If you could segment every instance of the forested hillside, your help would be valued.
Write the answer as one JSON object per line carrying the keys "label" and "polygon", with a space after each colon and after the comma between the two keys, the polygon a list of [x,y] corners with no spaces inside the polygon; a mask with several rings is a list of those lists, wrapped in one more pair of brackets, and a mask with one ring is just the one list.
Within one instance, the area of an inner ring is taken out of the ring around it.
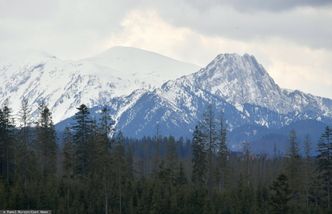
{"label": "forested hillside", "polygon": [[[197,125],[191,139],[176,139],[171,136],[163,138],[157,125],[155,136],[138,139],[128,139],[118,130],[113,129],[113,121],[106,107],[100,112],[100,118],[97,122],[91,118],[88,108],[84,105],[78,106],[74,124],[65,129],[63,139],[58,139],[61,143],[57,144],[56,133],[52,120],[52,114],[46,105],[39,104],[39,121],[32,122],[28,103],[23,101],[18,121],[20,126],[15,128],[9,105],[2,107],[0,113],[0,209],[49,209],[56,213],[152,213],[210,213],[324,213],[331,212],[332,150],[332,130],[328,126],[321,137],[318,148],[312,148],[309,135],[304,142],[298,142],[295,131],[290,131],[288,153],[282,156],[276,151],[272,157],[264,154],[251,153],[250,142],[243,143],[242,152],[233,152],[229,150],[227,142],[227,128],[221,116],[215,113],[212,107],[208,106],[202,119]],[[303,148],[305,155],[298,152]],[[319,156],[312,156],[314,150]]]}

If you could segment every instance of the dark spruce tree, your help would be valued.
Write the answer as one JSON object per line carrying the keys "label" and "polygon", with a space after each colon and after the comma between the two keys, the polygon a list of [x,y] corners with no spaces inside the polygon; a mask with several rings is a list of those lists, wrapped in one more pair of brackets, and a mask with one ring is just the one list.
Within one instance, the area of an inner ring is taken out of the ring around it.
{"label": "dark spruce tree", "polygon": [[301,203],[299,201],[300,199],[302,191],[303,193],[302,176],[302,161],[300,155],[300,151],[297,140],[296,133],[293,129],[289,135],[289,147],[287,156],[286,167],[286,173],[289,180],[289,184],[290,188],[292,191],[292,197],[294,200],[293,206],[297,206]]}
{"label": "dark spruce tree", "polygon": [[320,185],[320,191],[319,191],[321,194],[319,198],[321,199],[320,204],[324,206],[325,204],[328,210],[332,209],[331,208],[332,180],[332,130],[330,127],[326,127],[326,128],[320,139],[320,141],[318,145],[318,157],[317,155],[318,164],[317,169],[318,173],[318,177]]}
{"label": "dark spruce tree", "polygon": [[271,213],[281,214],[285,214],[289,212],[289,202],[291,198],[291,192],[289,188],[288,179],[286,175],[282,174],[280,174],[277,178],[272,184],[270,188],[271,193],[270,198]]}
{"label": "dark spruce tree", "polygon": [[99,207],[100,212],[107,213],[111,212],[111,200],[110,202],[111,197],[112,189],[111,189],[113,172],[112,166],[111,151],[111,145],[110,134],[114,131],[113,126],[114,122],[110,116],[107,107],[104,107],[101,112],[100,119],[98,122],[97,132],[94,142],[94,154],[89,155],[92,157],[91,163],[92,165],[92,170],[90,173],[93,180],[93,186],[99,186],[98,190],[94,189],[93,191],[96,193],[96,197],[102,198],[99,203],[100,203]]}
{"label": "dark spruce tree", "polygon": [[209,105],[203,115],[203,119],[201,120],[199,125],[202,132],[203,136],[204,149],[206,150],[207,170],[207,184],[209,195],[210,197],[211,195],[212,190],[214,183],[215,185],[215,153],[217,149],[218,139],[217,122],[215,117],[215,113],[213,107],[213,105]]}
{"label": "dark spruce tree", "polygon": [[309,135],[306,135],[303,145],[304,154],[303,167],[303,182],[304,190],[305,208],[308,209],[309,209],[310,197],[310,186],[313,181],[314,173],[314,160],[312,154],[312,143]]}
{"label": "dark spruce tree", "polygon": [[9,185],[13,180],[14,176],[15,166],[15,145],[14,132],[14,128],[11,117],[11,112],[8,106],[5,105],[1,110],[0,108],[0,178],[4,178],[5,184]]}
{"label": "dark spruce tree", "polygon": [[216,177],[216,178],[218,185],[219,191],[220,191],[224,190],[225,186],[225,182],[228,174],[228,164],[227,164],[229,156],[229,151],[228,149],[226,139],[227,141],[227,131],[226,126],[224,123],[223,118],[221,118],[220,123],[220,129],[218,143],[217,148],[218,146],[217,157]]}
{"label": "dark spruce tree", "polygon": [[75,150],[73,142],[73,138],[72,131],[69,129],[71,128],[66,127],[64,131],[63,138],[63,151],[62,149],[63,157],[62,155],[63,161],[63,176],[66,177],[72,177],[74,173],[74,154]]}
{"label": "dark spruce tree", "polygon": [[52,120],[51,113],[47,106],[43,102],[39,106],[39,116],[36,129],[35,127],[34,139],[32,145],[32,151],[31,153],[32,163],[28,163],[27,165],[32,165],[35,159],[36,170],[29,173],[34,173],[31,180],[29,185],[33,191],[30,190],[29,193],[31,207],[37,207],[40,209],[56,209],[57,193],[57,176],[56,178],[57,170],[57,148],[55,131],[54,126]]}
{"label": "dark spruce tree", "polygon": [[51,113],[47,106],[43,104],[39,105],[40,116],[37,128],[37,147],[38,155],[41,167],[41,172],[43,176],[53,175],[56,173],[57,163],[56,165],[57,159],[57,155],[56,157],[57,151],[56,138],[54,126],[52,120]]}
{"label": "dark spruce tree", "polygon": [[73,132],[73,142],[75,145],[75,151],[74,170],[75,174],[80,176],[84,176],[88,174],[90,157],[89,156],[89,150],[91,146],[91,142],[93,135],[93,122],[91,118],[90,117],[90,113],[88,108],[86,105],[82,104],[77,108],[78,112],[76,113],[74,119],[75,117],[76,124],[72,126]]}
{"label": "dark spruce tree", "polygon": [[106,107],[103,107],[100,116],[100,120],[98,125],[99,129],[99,134],[103,135],[103,137],[108,139],[110,135],[114,133],[115,129],[113,126],[114,126],[115,122],[112,118],[109,111],[108,107],[104,106]]}
{"label": "dark spruce tree", "polygon": [[62,162],[62,178],[60,187],[62,196],[61,198],[62,198],[61,202],[62,206],[61,212],[68,212],[66,213],[72,212],[71,208],[72,202],[72,197],[74,196],[73,191],[74,160],[74,151],[73,137],[70,128],[66,127],[64,131],[63,137]]}
{"label": "dark spruce tree", "polygon": [[115,140],[112,150],[112,157],[113,169],[114,181],[115,189],[114,191],[116,192],[115,197],[116,199],[114,200],[113,207],[115,207],[116,212],[121,213],[123,213],[125,208],[123,201],[125,197],[125,192],[127,181],[127,173],[126,166],[127,168],[125,153],[125,140],[123,135],[122,132],[118,132],[115,137],[114,142]]}
{"label": "dark spruce tree", "polygon": [[196,126],[193,134],[192,147],[192,182],[196,185],[197,185],[201,186],[205,184],[206,178],[206,154],[203,141],[203,135],[198,126]]}
{"label": "dark spruce tree", "polygon": [[17,207],[22,209],[27,208],[32,208],[33,200],[32,193],[35,188],[36,181],[35,177],[39,174],[39,167],[35,144],[33,143],[35,140],[33,136],[33,131],[31,127],[32,122],[31,119],[31,111],[28,103],[26,99],[22,100],[21,109],[19,113],[19,118],[20,126],[18,132],[18,137],[16,141],[15,154],[16,167],[15,174],[15,185],[14,189],[18,190],[13,197],[15,198]]}

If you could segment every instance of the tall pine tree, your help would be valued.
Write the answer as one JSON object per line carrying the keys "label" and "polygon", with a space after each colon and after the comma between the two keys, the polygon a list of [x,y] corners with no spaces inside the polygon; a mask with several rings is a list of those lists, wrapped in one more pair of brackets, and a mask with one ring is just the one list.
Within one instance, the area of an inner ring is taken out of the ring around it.
{"label": "tall pine tree", "polygon": [[280,174],[274,182],[270,188],[271,193],[270,200],[271,209],[271,213],[281,214],[285,214],[289,212],[289,202],[291,198],[291,192],[289,188],[288,179],[286,175],[282,174]]}
{"label": "tall pine tree", "polygon": [[211,196],[211,192],[215,181],[214,182],[215,174],[215,154],[217,147],[218,136],[217,129],[217,122],[215,117],[215,113],[212,105],[209,105],[206,110],[200,123],[200,129],[202,130],[203,136],[203,140],[205,147],[207,158],[207,184],[209,195],[210,196]]}
{"label": "tall pine tree", "polygon": [[332,179],[332,130],[330,127],[326,127],[325,131],[322,135],[320,139],[320,141],[318,145],[318,153],[319,153],[317,157],[318,162],[318,166],[317,170],[319,174],[318,177],[320,181],[321,187],[321,191],[323,194],[321,197],[323,201],[321,203],[326,205],[328,209],[331,209]]}
{"label": "tall pine tree", "polygon": [[227,131],[226,126],[224,123],[223,118],[221,118],[220,123],[220,127],[218,144],[217,161],[218,161],[217,170],[217,178],[219,190],[221,191],[223,190],[225,186],[225,182],[227,173],[227,165],[229,153],[226,140],[227,138]]}
{"label": "tall pine tree", "polygon": [[193,134],[192,147],[192,182],[195,184],[200,186],[204,184],[206,180],[206,154],[204,146],[203,137],[203,135],[200,129],[196,126]]}
{"label": "tall pine tree", "polygon": [[8,106],[6,105],[1,109],[0,110],[0,177],[4,178],[6,184],[9,184],[13,179],[15,167],[15,147],[14,142],[15,144],[14,137],[14,128],[11,117],[11,112]]}
{"label": "tall pine tree", "polygon": [[88,107],[83,104],[78,107],[78,111],[75,115],[75,118],[76,124],[72,127],[73,131],[73,141],[75,145],[75,157],[74,164],[75,162],[74,170],[75,174],[80,175],[87,175],[88,173],[90,161],[89,152],[91,140],[93,135],[93,122],[90,117],[90,113]]}
{"label": "tall pine tree", "polygon": [[40,104],[39,109],[40,113],[40,117],[38,122],[37,131],[37,150],[40,163],[41,167],[41,171],[42,175],[46,176],[55,174],[57,166],[56,162],[57,158],[57,153],[56,136],[51,114],[51,113],[47,106],[43,104]]}
{"label": "tall pine tree", "polygon": [[286,168],[287,176],[289,180],[290,189],[293,191],[293,198],[297,200],[298,202],[300,195],[301,190],[302,192],[302,186],[301,181],[302,183],[301,170],[301,162],[300,153],[295,130],[292,130],[289,135],[289,147],[287,157]]}

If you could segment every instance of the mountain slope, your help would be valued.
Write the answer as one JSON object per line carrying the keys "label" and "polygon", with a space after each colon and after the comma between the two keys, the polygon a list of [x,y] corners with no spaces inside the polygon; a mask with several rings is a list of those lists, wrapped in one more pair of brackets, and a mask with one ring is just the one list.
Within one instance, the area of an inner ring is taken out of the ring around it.
{"label": "mountain slope", "polygon": [[[139,49],[116,47],[94,57],[76,61],[62,60],[48,54],[32,54],[10,61],[0,60],[0,105],[8,99],[11,107],[17,114],[22,99],[27,98],[31,104],[36,119],[38,103],[45,101],[51,109],[58,129],[62,129],[71,122],[77,106],[84,103],[91,107],[92,115],[97,118],[101,107],[108,104],[111,114],[116,122],[116,127],[130,137],[139,137],[155,135],[158,126],[161,135],[173,135],[177,137],[191,137],[192,130],[202,116],[207,106],[212,103],[217,114],[222,114],[232,134],[231,138],[234,148],[238,148],[242,141],[249,140],[266,143],[266,139],[280,137],[284,140],[286,135],[284,127],[310,120],[318,122],[320,127],[324,124],[332,124],[332,100],[307,94],[297,90],[292,91],[280,88],[253,56],[246,54],[242,56],[235,54],[220,54],[204,68],[198,70],[196,66],[181,62],[156,54]],[[284,130],[280,132],[270,133],[271,130]],[[313,129],[314,133],[319,129]],[[306,127],[310,126],[305,122]]]}
{"label": "mountain slope", "polygon": [[228,102],[240,109],[243,104],[247,103],[254,104],[272,109],[273,109],[277,106],[271,105],[271,99],[280,100],[284,98],[281,90],[279,87],[268,74],[262,66],[258,63],[254,57],[247,54],[241,56],[237,54],[220,54],[204,68],[189,77],[193,80],[194,84],[200,86],[204,89],[224,98]]}
{"label": "mountain slope", "polygon": [[[53,113],[54,122],[59,122],[71,116],[76,112],[76,108],[79,104],[84,103],[91,107],[110,103],[110,100],[116,97],[124,97],[129,95],[134,91],[140,89],[147,89],[160,86],[159,84],[163,79],[176,78],[189,72],[195,72],[199,67],[186,63],[180,62],[158,54],[134,48],[128,48],[119,47],[108,50],[104,53],[93,58],[75,61],[63,60],[46,53],[34,52],[27,53],[12,58],[0,59],[0,106],[7,100],[14,113],[18,113],[22,99],[27,98],[32,107],[32,111],[35,118],[37,115],[38,103],[43,101],[47,103]],[[165,72],[171,68],[174,72]],[[144,75],[137,75],[142,72]]]}
{"label": "mountain slope", "polygon": [[293,91],[281,89],[268,74],[262,65],[260,65],[254,57],[247,54],[241,56],[237,54],[220,54],[210,63],[204,68],[190,76],[196,86],[200,86],[205,90],[222,97],[228,102],[242,110],[244,104],[246,103],[268,108],[273,111],[284,114],[295,111],[315,111],[326,116],[332,116],[332,105],[331,100],[303,93],[297,90]]}
{"label": "mountain slope", "polygon": [[[127,121],[125,125],[118,123],[118,128],[124,131],[128,136],[135,137],[140,137],[144,135],[151,135],[156,132],[151,131],[157,124],[165,135],[172,134],[176,136],[191,136],[191,131],[198,120],[202,116],[206,106],[212,103],[216,106],[217,112],[222,112],[230,130],[246,125],[260,126],[268,128],[277,129],[298,121],[313,119],[326,124],[331,124],[331,113],[332,107],[330,99],[318,97],[298,91],[291,91],[282,89],[277,85],[260,64],[258,64],[255,58],[246,54],[242,56],[235,54],[219,55],[209,64],[198,72],[167,82],[160,87],[152,91],[147,92],[126,112],[121,116],[120,121]],[[142,115],[149,115],[147,118]]]}
{"label": "mountain slope", "polygon": [[193,73],[201,68],[197,66],[192,64],[182,62],[157,54],[153,52],[142,50],[142,49],[117,46],[110,49],[98,55],[84,60],[85,61],[96,64],[111,68],[117,71],[116,76],[120,77],[124,79],[132,78],[136,81],[144,84],[137,88],[144,87],[158,87],[166,81],[175,79],[181,76]]}

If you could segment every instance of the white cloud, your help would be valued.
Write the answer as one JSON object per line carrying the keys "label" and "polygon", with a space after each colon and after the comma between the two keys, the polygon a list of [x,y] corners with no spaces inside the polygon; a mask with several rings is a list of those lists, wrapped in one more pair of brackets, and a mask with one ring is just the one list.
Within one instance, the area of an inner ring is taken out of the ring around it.
{"label": "white cloud", "polygon": [[130,46],[142,48],[150,50],[199,65],[204,66],[214,58],[217,54],[222,53],[232,52],[241,54],[248,53],[255,55],[275,80],[281,87],[293,89],[300,89],[318,95],[332,97],[332,74],[331,70],[332,66],[332,52],[325,49],[314,49],[300,45],[296,43],[282,39],[257,39],[249,41],[244,41],[217,36],[209,36],[203,35],[188,28],[172,26],[160,17],[156,11],[150,10],[147,11],[135,10],[129,13],[122,22],[122,27],[121,31],[111,36],[109,40],[105,42],[105,48],[120,45]]}

